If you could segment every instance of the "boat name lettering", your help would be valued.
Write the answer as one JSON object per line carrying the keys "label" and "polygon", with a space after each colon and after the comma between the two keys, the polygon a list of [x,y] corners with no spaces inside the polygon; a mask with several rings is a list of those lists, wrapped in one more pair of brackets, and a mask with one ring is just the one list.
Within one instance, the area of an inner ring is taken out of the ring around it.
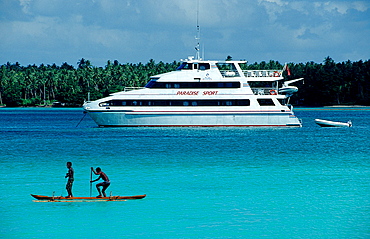
{"label": "boat name lettering", "polygon": [[177,95],[198,95],[199,91],[177,91]]}
{"label": "boat name lettering", "polygon": [[217,95],[218,91],[203,91],[203,95]]}

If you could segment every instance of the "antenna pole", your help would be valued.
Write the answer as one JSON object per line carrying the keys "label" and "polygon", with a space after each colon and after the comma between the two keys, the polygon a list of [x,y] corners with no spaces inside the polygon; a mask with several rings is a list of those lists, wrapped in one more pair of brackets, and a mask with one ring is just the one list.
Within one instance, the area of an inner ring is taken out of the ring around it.
{"label": "antenna pole", "polygon": [[196,52],[196,59],[199,60],[200,60],[200,52],[199,54],[200,48],[200,35],[199,18],[199,0],[197,0],[197,23],[196,21],[197,25],[197,35],[195,39],[197,40],[197,43],[195,48]]}

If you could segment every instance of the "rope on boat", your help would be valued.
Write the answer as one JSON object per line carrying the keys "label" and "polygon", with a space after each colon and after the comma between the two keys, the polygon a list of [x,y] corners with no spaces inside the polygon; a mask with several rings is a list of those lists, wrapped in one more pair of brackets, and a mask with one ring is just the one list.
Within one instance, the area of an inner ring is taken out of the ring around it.
{"label": "rope on boat", "polygon": [[79,125],[82,121],[86,115],[87,112],[85,111],[83,112],[84,114],[82,118],[76,126],[77,128]]}

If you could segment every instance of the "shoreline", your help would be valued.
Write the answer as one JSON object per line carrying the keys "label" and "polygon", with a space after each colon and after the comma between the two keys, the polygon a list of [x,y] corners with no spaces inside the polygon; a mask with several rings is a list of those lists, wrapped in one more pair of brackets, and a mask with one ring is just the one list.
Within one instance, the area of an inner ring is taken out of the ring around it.
{"label": "shoreline", "polygon": [[370,107],[370,106],[358,105],[333,105],[331,106],[324,106],[322,107],[329,108],[359,108],[366,107]]}

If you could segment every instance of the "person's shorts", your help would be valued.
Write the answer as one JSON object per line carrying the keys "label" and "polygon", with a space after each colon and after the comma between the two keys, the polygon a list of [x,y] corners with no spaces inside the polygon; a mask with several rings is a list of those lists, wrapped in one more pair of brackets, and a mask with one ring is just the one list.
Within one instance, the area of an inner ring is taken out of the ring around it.
{"label": "person's shorts", "polygon": [[70,179],[72,178],[68,179],[68,181],[66,185],[66,189],[68,189],[68,190],[72,188],[74,180],[75,179]]}
{"label": "person's shorts", "polygon": [[97,184],[100,186],[104,186],[102,187],[107,188],[110,184],[110,182],[104,181],[104,182]]}

